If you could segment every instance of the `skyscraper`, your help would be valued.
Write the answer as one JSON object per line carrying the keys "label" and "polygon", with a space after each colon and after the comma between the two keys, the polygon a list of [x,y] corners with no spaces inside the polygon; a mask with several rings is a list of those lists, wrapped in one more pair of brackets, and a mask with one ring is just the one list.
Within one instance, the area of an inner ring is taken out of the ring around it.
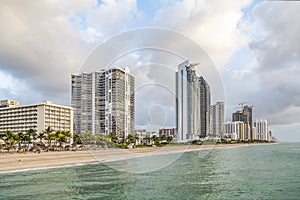
{"label": "skyscraper", "polygon": [[251,106],[246,105],[241,108],[244,110],[240,111],[236,111],[236,112],[232,114],[232,120],[233,122],[237,121],[241,121],[244,122],[245,134],[245,139],[253,140],[252,129],[252,106]]}
{"label": "skyscraper", "polygon": [[253,140],[253,132],[252,128],[253,124],[252,119],[252,107],[254,106],[250,106],[246,105],[243,108],[243,112],[246,117],[247,115],[247,127],[249,127],[247,131],[247,133],[248,139]]}
{"label": "skyscraper", "polygon": [[74,133],[84,133],[85,131],[89,131],[93,133],[108,134],[113,133],[120,137],[125,137],[129,134],[134,134],[134,78],[130,73],[128,68],[123,69],[117,68],[105,70],[89,73],[82,73],[78,75],[72,75],[71,104],[74,109]]}
{"label": "skyscraper", "polygon": [[224,135],[224,102],[217,102],[216,104],[211,106],[210,117],[211,115],[211,123],[210,121],[211,129],[211,135],[214,136],[223,137]]}
{"label": "skyscraper", "polygon": [[258,140],[265,141],[270,141],[271,139],[270,130],[269,132],[268,125],[268,121],[265,119],[257,119],[254,123],[254,127],[256,130],[256,137],[254,137]]}
{"label": "skyscraper", "polygon": [[210,90],[209,86],[205,80],[197,74],[194,64],[190,64],[188,60],[178,65],[178,72],[176,72],[176,123],[177,137],[178,141],[185,141],[195,139],[200,136],[206,136],[209,132],[210,114]]}
{"label": "skyscraper", "polygon": [[210,134],[210,113],[211,101],[210,88],[208,84],[204,79],[202,76],[200,78],[199,76],[200,92],[200,113],[201,117],[200,118],[201,122],[200,124],[201,128],[200,137],[205,137]]}

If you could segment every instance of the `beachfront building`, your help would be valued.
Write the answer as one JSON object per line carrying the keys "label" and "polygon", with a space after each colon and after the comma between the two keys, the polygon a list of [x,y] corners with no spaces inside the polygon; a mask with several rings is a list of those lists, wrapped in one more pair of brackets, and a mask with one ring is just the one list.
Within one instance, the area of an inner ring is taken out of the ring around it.
{"label": "beachfront building", "polygon": [[245,140],[253,140],[252,125],[252,106],[251,106],[246,105],[242,107],[242,111],[236,111],[236,112],[232,114],[232,120],[233,122],[237,121],[241,121],[244,122],[244,126],[245,130],[244,129],[245,136]]}
{"label": "beachfront building", "polygon": [[252,127],[253,140],[258,140],[257,135],[257,128],[256,127]]}
{"label": "beachfront building", "polygon": [[233,122],[226,122],[224,125],[224,137],[227,138],[231,138],[233,140],[243,140],[245,139],[244,132],[244,122],[240,121],[237,121]]}
{"label": "beachfront building", "polygon": [[200,78],[199,76],[200,94],[200,125],[201,129],[200,133],[200,137],[204,138],[210,134],[210,112],[211,102],[210,87],[205,79],[201,76]]}
{"label": "beachfront building", "polygon": [[140,129],[142,130],[135,130],[134,136],[135,136],[137,140],[136,139],[136,144],[139,145],[144,145],[144,144],[148,145],[152,145],[154,143],[151,141],[151,137],[154,136],[148,131],[144,129]]}
{"label": "beachfront building", "polygon": [[210,115],[211,118],[209,119],[211,120],[210,124],[211,126],[210,131],[211,131],[210,135],[214,137],[223,138],[224,134],[224,102],[217,102],[216,104],[211,106]]}
{"label": "beachfront building", "polygon": [[107,135],[112,133],[117,135],[119,137],[126,137],[130,134],[134,134],[134,103],[135,99],[134,94],[134,76],[130,74],[129,68],[126,67],[125,69],[115,68],[88,73],[83,73],[71,76],[72,81],[71,96],[71,106],[75,109],[74,114],[74,132],[82,134],[89,130],[92,133],[98,133]]}
{"label": "beachfront building", "polygon": [[187,59],[186,61],[178,65],[178,72],[176,72],[176,128],[177,132],[176,137],[178,142],[183,142],[199,138],[200,137],[206,137],[210,132],[210,107],[211,101],[210,92],[210,88],[208,84],[203,77],[198,75],[195,68],[196,64],[191,64]]}
{"label": "beachfront building", "polygon": [[256,140],[265,141],[271,141],[271,137],[270,132],[268,126],[268,121],[265,119],[256,119],[256,121],[254,123],[254,127],[256,130],[256,136],[254,136],[258,139]]}
{"label": "beachfront building", "polygon": [[70,131],[71,135],[73,132],[73,108],[54,104],[50,101],[46,101],[42,103],[37,104],[25,105],[19,105],[18,101],[8,100],[4,100],[0,102],[0,133],[4,133],[5,131],[9,130],[15,133],[23,132],[27,132],[28,130],[32,129],[38,132],[41,132],[50,126],[53,130],[58,131]]}
{"label": "beachfront building", "polygon": [[163,128],[159,129],[159,137],[163,136],[170,137],[174,138],[176,135],[176,128]]}

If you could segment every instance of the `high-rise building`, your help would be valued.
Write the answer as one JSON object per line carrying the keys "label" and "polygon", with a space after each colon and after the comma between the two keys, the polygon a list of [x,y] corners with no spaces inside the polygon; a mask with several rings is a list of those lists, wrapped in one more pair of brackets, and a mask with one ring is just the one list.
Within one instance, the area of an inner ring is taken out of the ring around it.
{"label": "high-rise building", "polygon": [[204,137],[209,134],[210,122],[210,90],[209,86],[202,76],[199,76],[196,71],[194,64],[190,64],[188,60],[178,65],[178,72],[176,72],[176,119],[177,141],[185,141],[195,139],[200,136]]}
{"label": "high-rise building", "polygon": [[241,121],[244,122],[245,126],[244,124],[245,131],[244,129],[245,135],[245,139],[252,140],[253,140],[252,127],[252,106],[245,105],[242,111],[236,111],[236,112],[232,114],[232,120],[233,122],[237,121]]}
{"label": "high-rise building", "polygon": [[233,122],[228,122],[224,124],[224,135],[225,137],[229,137],[233,140],[244,140],[244,122],[240,121],[237,121]]}
{"label": "high-rise building", "polygon": [[200,137],[205,137],[209,135],[210,133],[210,113],[211,101],[210,88],[208,84],[204,79],[202,76],[200,78],[199,76],[200,92],[200,116],[201,124],[200,122],[201,132]]}
{"label": "high-rise building", "polygon": [[224,102],[217,102],[216,104],[211,106],[210,117],[211,115],[211,123],[210,121],[211,129],[210,127],[211,132],[210,134],[215,137],[217,136],[218,137],[222,138],[224,135]]}
{"label": "high-rise building", "polygon": [[118,68],[114,68],[90,73],[82,73],[78,75],[72,75],[71,104],[74,109],[74,132],[78,133],[82,133],[89,131],[93,133],[108,134],[113,133],[120,137],[125,137],[130,134],[134,134],[134,103],[135,99],[134,94],[134,76],[130,74],[129,68],[122,69]]}
{"label": "high-rise building", "polygon": [[15,133],[26,132],[32,129],[38,132],[41,132],[50,126],[53,130],[58,131],[70,131],[71,135],[73,132],[73,108],[54,104],[50,101],[46,101],[42,103],[36,104],[25,105],[21,105],[16,101],[7,100],[3,100],[0,104],[0,134],[8,130],[9,130]]}
{"label": "high-rise building", "polygon": [[252,115],[252,107],[254,106],[250,106],[246,105],[243,108],[243,112],[246,117],[247,115],[247,121],[244,123],[247,123],[248,130],[247,131],[247,137],[249,140],[253,140],[253,133],[252,126],[253,128]]}
{"label": "high-rise building", "polygon": [[271,139],[270,130],[269,132],[268,125],[268,121],[265,119],[257,119],[254,123],[254,127],[256,130],[256,134],[255,138],[258,140],[263,141],[270,141]]}

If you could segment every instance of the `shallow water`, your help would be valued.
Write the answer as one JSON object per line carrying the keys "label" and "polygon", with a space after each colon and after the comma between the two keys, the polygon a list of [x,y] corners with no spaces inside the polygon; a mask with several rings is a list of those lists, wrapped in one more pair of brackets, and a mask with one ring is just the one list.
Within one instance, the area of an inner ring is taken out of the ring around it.
{"label": "shallow water", "polygon": [[[107,163],[51,169],[0,174],[0,199],[300,199],[300,143],[282,143],[275,145],[262,145],[224,149],[215,149],[207,151],[191,152],[185,153],[174,162],[157,170],[146,173],[129,173],[129,171],[144,169],[157,169],[157,164],[172,159],[173,154],[131,159]],[[120,171],[115,169],[121,169],[126,171]]]}

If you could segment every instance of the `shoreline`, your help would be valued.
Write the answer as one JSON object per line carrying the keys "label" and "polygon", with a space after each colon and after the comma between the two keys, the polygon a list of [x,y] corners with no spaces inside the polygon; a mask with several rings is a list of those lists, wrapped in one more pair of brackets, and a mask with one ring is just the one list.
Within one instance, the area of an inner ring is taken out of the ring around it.
{"label": "shoreline", "polygon": [[196,151],[219,149],[233,148],[240,147],[246,147],[258,145],[262,145],[279,144],[277,143],[253,143],[249,144],[227,144],[205,145],[184,145],[160,147],[137,148],[129,149],[114,149],[91,151],[71,151],[49,152],[43,152],[39,154],[31,152],[24,154],[0,154],[0,174],[40,170],[60,168],[67,167],[79,166],[91,164],[96,164],[130,159],[135,158],[157,155],[164,155],[176,153],[182,153]]}

